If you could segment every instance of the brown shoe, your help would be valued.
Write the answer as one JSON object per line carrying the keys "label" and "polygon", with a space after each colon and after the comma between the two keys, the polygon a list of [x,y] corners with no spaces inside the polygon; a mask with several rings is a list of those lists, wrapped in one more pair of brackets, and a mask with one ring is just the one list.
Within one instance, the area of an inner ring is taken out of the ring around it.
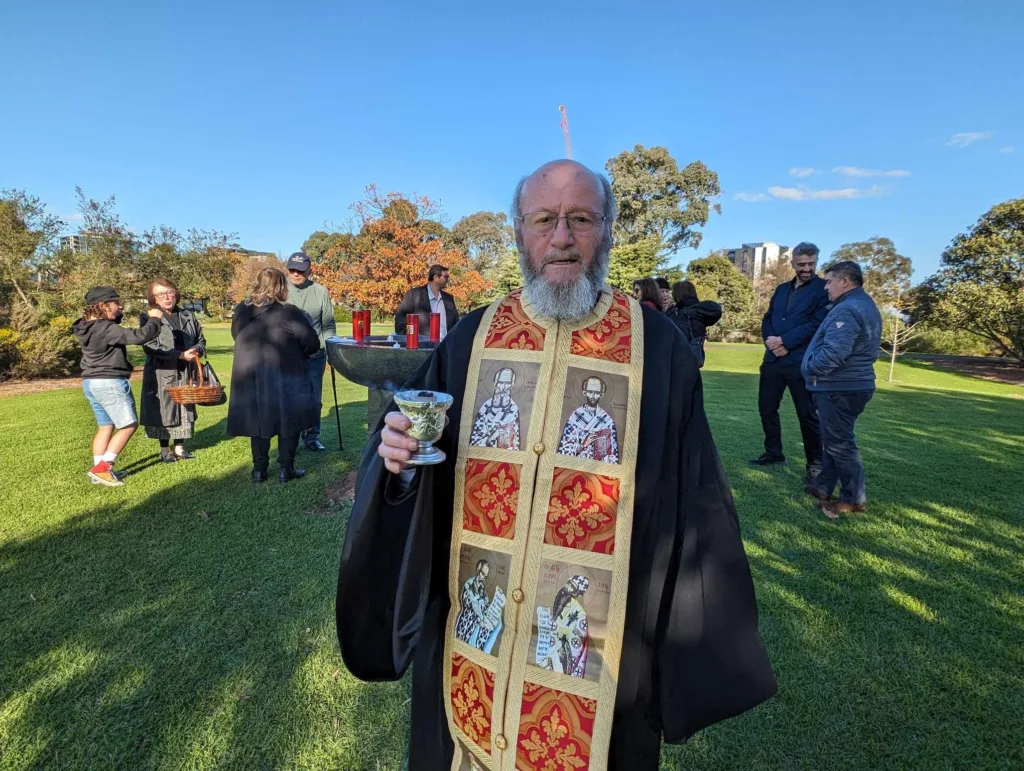
{"label": "brown shoe", "polygon": [[811,485],[809,483],[805,488],[806,493],[820,502],[825,502],[830,500],[832,496],[822,493]]}
{"label": "brown shoe", "polygon": [[826,501],[822,501],[819,508],[829,519],[838,519],[841,514],[862,513],[866,513],[866,504],[854,504],[842,502]]}

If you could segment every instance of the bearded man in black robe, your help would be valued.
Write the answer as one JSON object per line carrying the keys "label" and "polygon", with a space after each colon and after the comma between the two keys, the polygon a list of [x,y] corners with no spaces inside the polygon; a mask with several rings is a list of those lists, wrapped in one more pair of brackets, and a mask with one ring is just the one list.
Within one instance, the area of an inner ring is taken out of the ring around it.
{"label": "bearded man in black robe", "polygon": [[[776,684],[757,626],[757,607],[733,500],[704,412],[699,366],[672,321],[605,285],[616,208],[608,180],[573,161],[554,161],[521,181],[514,194],[513,217],[525,288],[465,317],[442,342],[407,387],[447,392],[455,398],[442,440],[445,463],[415,469],[406,465],[418,443],[407,435],[411,422],[399,412],[388,411],[364,452],[340,567],[336,624],[344,662],[355,676],[368,681],[395,680],[413,664],[409,767],[412,771],[456,768],[520,769],[560,767],[646,771],[658,768],[661,742],[683,743],[698,730],[751,708],[776,694]],[[522,449],[474,447],[469,440],[477,405],[487,395],[494,366],[510,366],[535,387],[521,415]],[[535,666],[536,645],[552,630],[551,597],[574,575],[588,588],[578,599],[587,616],[588,666],[573,676]],[[560,435],[578,400],[580,384],[598,376],[606,387],[601,403],[618,426],[619,455],[609,463],[558,453]],[[466,574],[481,559],[487,560],[497,585],[511,601],[502,607],[503,633],[489,654],[468,645],[454,634]]]}

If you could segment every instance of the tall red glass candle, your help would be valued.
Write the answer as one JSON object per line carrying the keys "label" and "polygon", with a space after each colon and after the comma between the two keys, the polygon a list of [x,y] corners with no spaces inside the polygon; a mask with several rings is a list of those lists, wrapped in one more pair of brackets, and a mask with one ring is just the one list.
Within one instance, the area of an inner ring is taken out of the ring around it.
{"label": "tall red glass candle", "polygon": [[416,314],[411,314],[407,317],[406,336],[407,349],[414,350],[418,349],[419,339],[419,316]]}
{"label": "tall red glass candle", "polygon": [[439,342],[440,338],[440,313],[431,312],[430,317],[429,340],[435,343]]}

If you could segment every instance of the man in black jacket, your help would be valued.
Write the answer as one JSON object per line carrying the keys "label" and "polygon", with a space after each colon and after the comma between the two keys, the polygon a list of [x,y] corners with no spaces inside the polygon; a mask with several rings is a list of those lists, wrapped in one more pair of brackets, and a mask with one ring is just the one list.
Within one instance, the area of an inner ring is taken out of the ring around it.
{"label": "man in black jacket", "polygon": [[784,392],[788,386],[799,419],[809,479],[816,477],[821,467],[822,449],[817,412],[800,371],[801,361],[809,343],[826,315],[829,302],[823,279],[815,274],[819,249],[812,243],[802,242],[793,249],[792,265],[796,274],[795,279],[777,286],[762,322],[762,336],[766,349],[760,371],[758,406],[765,437],[764,452],[749,463],[760,466],[785,465],[779,409]]}
{"label": "man in black jacket", "polygon": [[441,265],[434,265],[429,268],[428,283],[424,286],[412,289],[407,292],[395,314],[395,325],[396,333],[405,334],[408,314],[417,314],[420,318],[420,334],[426,336],[429,332],[430,313],[440,313],[440,339],[443,339],[446,335],[459,320],[459,315],[452,295],[443,291],[449,282],[449,269]]}

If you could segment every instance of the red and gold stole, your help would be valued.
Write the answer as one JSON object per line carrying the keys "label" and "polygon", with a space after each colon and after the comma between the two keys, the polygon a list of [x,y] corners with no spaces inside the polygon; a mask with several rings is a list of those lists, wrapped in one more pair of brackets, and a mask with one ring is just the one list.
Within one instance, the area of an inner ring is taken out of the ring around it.
{"label": "red and gold stole", "polygon": [[447,626],[444,679],[448,720],[455,747],[452,769],[526,770],[539,769],[606,769],[624,624],[643,367],[643,327],[640,306],[622,293],[604,290],[589,317],[569,324],[539,317],[519,290],[492,305],[483,316],[470,360],[458,451],[449,586],[452,607]]}

